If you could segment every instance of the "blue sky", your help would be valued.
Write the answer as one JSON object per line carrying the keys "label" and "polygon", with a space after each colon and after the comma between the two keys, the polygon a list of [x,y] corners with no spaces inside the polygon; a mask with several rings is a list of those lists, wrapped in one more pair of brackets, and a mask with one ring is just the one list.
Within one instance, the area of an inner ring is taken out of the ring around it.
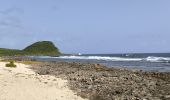
{"label": "blue sky", "polygon": [[38,41],[45,40],[53,41],[57,47],[59,47],[62,52],[67,53],[78,53],[76,52],[85,53],[116,53],[139,52],[170,52],[170,5],[170,0],[0,0],[0,47],[5,48],[11,48],[22,49],[31,43]]}

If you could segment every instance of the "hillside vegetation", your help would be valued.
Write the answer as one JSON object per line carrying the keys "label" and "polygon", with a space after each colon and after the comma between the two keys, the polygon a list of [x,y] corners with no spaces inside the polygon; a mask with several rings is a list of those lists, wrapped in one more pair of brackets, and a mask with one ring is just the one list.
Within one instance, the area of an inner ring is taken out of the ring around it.
{"label": "hillside vegetation", "polygon": [[57,47],[55,47],[55,46],[52,42],[48,41],[40,41],[42,42],[37,42],[27,47],[23,50],[25,54],[34,55],[39,55],[54,56],[61,54],[60,53]]}
{"label": "hillside vegetation", "polygon": [[0,49],[0,56],[8,56],[19,55],[23,55],[23,54],[22,50],[11,49],[1,48]]}
{"label": "hillside vegetation", "polygon": [[56,47],[55,46],[51,41],[41,41],[34,43],[31,45],[22,50],[10,49],[0,48],[0,56],[27,56],[25,55],[34,56],[56,56],[60,55],[59,49]]}

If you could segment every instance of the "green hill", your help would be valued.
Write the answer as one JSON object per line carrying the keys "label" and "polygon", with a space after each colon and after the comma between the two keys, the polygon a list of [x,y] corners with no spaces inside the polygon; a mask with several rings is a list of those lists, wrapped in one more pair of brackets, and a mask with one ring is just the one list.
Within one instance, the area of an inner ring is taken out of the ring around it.
{"label": "green hill", "polygon": [[41,42],[37,42],[29,46],[24,49],[23,50],[24,53],[30,55],[39,55],[52,56],[56,56],[60,54],[60,53],[57,47],[55,47],[55,46],[52,42],[48,41],[39,41]]}
{"label": "green hill", "polygon": [[23,55],[22,50],[11,49],[1,48],[0,49],[0,56],[8,56],[19,55]]}
{"label": "green hill", "polygon": [[52,42],[48,41],[41,41],[34,43],[31,45],[22,50],[12,49],[10,49],[0,48],[0,56],[23,56],[27,55],[34,56],[56,56],[60,55],[59,49],[56,47],[55,46]]}

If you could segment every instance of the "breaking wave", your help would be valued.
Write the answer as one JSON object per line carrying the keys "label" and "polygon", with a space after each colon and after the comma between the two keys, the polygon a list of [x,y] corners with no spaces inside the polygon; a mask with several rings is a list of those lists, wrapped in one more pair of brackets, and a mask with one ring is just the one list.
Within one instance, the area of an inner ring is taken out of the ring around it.
{"label": "breaking wave", "polygon": [[132,58],[118,57],[114,57],[100,56],[67,56],[53,57],[49,57],[45,56],[47,57],[39,57],[42,58],[51,58],[66,59],[75,59],[90,60],[97,60],[112,61],[140,61],[155,62],[170,63],[170,57],[157,57],[151,56],[144,58]]}
{"label": "breaking wave", "polygon": [[170,63],[170,58],[168,57],[158,57],[150,56],[145,59],[144,60],[151,62],[165,62]]}
{"label": "breaking wave", "polygon": [[100,60],[113,61],[139,61],[142,59],[138,58],[128,58],[114,57],[109,57],[95,56],[62,56],[58,58],[69,59],[83,59],[96,60]]}

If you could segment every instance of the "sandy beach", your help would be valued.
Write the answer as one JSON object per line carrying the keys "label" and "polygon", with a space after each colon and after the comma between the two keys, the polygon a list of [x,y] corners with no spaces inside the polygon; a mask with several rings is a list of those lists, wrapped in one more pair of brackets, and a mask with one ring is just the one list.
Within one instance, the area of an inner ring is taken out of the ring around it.
{"label": "sandy beach", "polygon": [[16,63],[17,67],[15,68],[9,68],[5,67],[6,62],[0,62],[0,100],[85,100],[80,97],[77,96],[73,91],[68,88],[67,84],[67,80],[62,80],[64,79],[53,77],[55,76],[44,75],[40,75],[36,74],[33,70],[29,69],[30,66],[24,64],[18,63]]}
{"label": "sandy beach", "polygon": [[79,95],[84,98],[88,98],[91,100],[170,100],[170,73],[168,72],[149,72],[134,70],[123,69],[117,68],[109,68],[106,66],[98,64],[83,63],[69,62],[43,62],[45,63],[32,64],[32,69],[37,73],[41,75],[55,75],[56,77],[68,80],[69,84],[69,87],[73,90]]}

